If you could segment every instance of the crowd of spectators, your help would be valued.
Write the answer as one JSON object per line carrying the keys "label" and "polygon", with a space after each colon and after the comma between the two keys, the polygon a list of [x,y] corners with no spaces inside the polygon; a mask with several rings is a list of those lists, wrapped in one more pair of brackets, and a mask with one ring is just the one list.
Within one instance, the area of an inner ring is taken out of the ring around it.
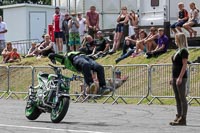
{"label": "crowd of spectators", "polygon": [[[113,40],[106,38],[100,29],[99,24],[99,14],[96,10],[96,6],[91,6],[89,10],[85,13],[86,19],[81,12],[73,12],[69,14],[68,12],[64,14],[60,12],[60,8],[56,7],[52,22],[54,31],[54,40],[50,40],[50,36],[48,34],[44,36],[44,41],[39,44],[32,43],[27,55],[23,57],[31,57],[36,56],[37,58],[46,57],[50,53],[54,53],[56,52],[60,54],[71,51],[80,51],[93,59],[106,56],[107,54],[111,55],[122,48],[122,55],[115,60],[116,64],[117,63],[126,58],[130,56],[135,57],[143,54],[147,58],[156,57],[166,52],[168,48],[169,44],[169,38],[164,32],[164,28],[158,28],[152,27],[148,29],[141,29],[138,24],[139,20],[137,13],[132,10],[131,9],[129,13],[126,6],[122,7],[119,15],[116,19],[117,24],[115,30],[113,34]],[[182,27],[189,32],[190,37],[196,37],[197,33],[192,27],[198,23],[199,11],[196,7],[195,3],[191,2],[189,6],[191,10],[188,12],[184,7],[184,5],[181,1],[178,5],[179,10],[179,14],[178,18],[176,22],[170,26],[171,30],[176,34],[182,32]],[[2,17],[0,17],[0,23],[4,29],[2,29],[2,33],[7,33],[6,25],[2,22]],[[128,26],[128,36],[123,32]],[[2,44],[5,39],[0,40],[1,48],[2,52]],[[66,44],[66,50],[63,49],[63,44]],[[4,57],[3,62],[8,62]],[[3,50],[2,55],[6,52]],[[53,42],[54,42],[55,41],[55,47]]]}

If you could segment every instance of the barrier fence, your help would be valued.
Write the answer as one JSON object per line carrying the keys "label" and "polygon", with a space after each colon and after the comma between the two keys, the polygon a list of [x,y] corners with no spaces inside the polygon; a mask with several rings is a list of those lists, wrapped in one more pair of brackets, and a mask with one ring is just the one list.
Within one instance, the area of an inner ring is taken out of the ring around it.
{"label": "barrier fence", "polygon": [[[141,100],[136,104],[140,104],[145,98],[148,102],[148,104],[152,104],[156,98],[162,104],[162,98],[173,98],[174,96],[172,86],[168,83],[171,79],[172,75],[172,65],[170,64],[150,65],[152,66],[145,65],[118,65],[114,67],[112,66],[104,66],[106,80],[108,84],[108,82],[113,81],[114,83],[113,88],[114,86],[113,92],[106,96],[106,100],[102,103],[108,102],[106,101],[111,98],[114,102],[111,104],[118,103],[119,98],[125,103],[127,103],[126,98],[137,98]],[[9,95],[5,98],[7,99],[14,96],[18,98],[20,94],[24,94],[24,98],[26,98],[29,85],[38,85],[37,76],[38,72],[41,71],[45,73],[55,73],[50,67],[43,67],[21,66],[10,66],[8,67],[4,66],[0,66],[0,98],[4,98],[6,94]],[[188,89],[187,93],[189,100],[189,105],[194,99],[199,105],[200,93],[200,64],[191,64],[188,68]],[[82,102],[86,101],[91,97],[95,102],[97,101],[93,98],[101,95],[90,94],[84,93],[85,91],[81,89],[80,85],[84,83],[83,76],[79,73],[76,79],[70,83],[70,94],[76,102]],[[70,77],[74,74],[70,71],[66,69],[62,70],[63,75],[66,75]],[[117,79],[115,72],[120,70],[122,79]],[[120,81],[122,81],[121,85],[116,84]],[[127,79],[123,81],[123,77],[128,77]],[[151,100],[148,99],[151,98]]]}

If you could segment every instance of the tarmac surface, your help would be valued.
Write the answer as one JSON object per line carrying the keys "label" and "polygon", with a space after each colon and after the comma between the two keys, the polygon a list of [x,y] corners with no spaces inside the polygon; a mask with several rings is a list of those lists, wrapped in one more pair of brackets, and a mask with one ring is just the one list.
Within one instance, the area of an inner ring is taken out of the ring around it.
{"label": "tarmac surface", "polygon": [[175,118],[176,111],[175,106],[157,105],[144,105],[146,104],[139,105],[127,104],[129,105],[121,104],[117,104],[113,105],[109,104],[87,103],[71,103],[67,114],[61,123],[55,124],[51,122],[50,118],[50,114],[46,113],[41,115],[37,120],[33,121],[28,120],[24,115],[25,101],[19,100],[8,100],[0,99],[0,133],[200,133],[200,107],[189,106],[188,111],[187,126],[170,126],[169,122]]}

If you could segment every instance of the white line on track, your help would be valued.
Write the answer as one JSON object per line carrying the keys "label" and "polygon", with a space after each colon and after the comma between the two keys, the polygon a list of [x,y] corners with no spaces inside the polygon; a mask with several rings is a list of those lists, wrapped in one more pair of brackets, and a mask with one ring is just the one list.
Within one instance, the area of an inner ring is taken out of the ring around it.
{"label": "white line on track", "polygon": [[110,132],[102,132],[92,131],[80,130],[76,130],[62,129],[51,128],[43,127],[39,127],[25,126],[12,125],[0,124],[0,127],[6,127],[17,128],[21,128],[25,129],[23,128],[29,129],[44,130],[59,131],[66,131],[74,133],[112,133]]}

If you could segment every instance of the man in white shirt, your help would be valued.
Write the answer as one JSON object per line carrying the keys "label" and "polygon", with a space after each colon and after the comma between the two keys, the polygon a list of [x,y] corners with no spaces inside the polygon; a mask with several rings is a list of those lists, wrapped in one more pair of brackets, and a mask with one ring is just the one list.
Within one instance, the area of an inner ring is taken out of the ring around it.
{"label": "man in white shirt", "polygon": [[78,13],[78,16],[79,28],[80,41],[81,43],[83,39],[86,32],[86,19],[82,17],[82,13]]}
{"label": "man in white shirt", "polygon": [[2,16],[0,16],[0,56],[2,52],[5,47],[5,34],[7,31],[7,27],[6,23],[2,21]]}

